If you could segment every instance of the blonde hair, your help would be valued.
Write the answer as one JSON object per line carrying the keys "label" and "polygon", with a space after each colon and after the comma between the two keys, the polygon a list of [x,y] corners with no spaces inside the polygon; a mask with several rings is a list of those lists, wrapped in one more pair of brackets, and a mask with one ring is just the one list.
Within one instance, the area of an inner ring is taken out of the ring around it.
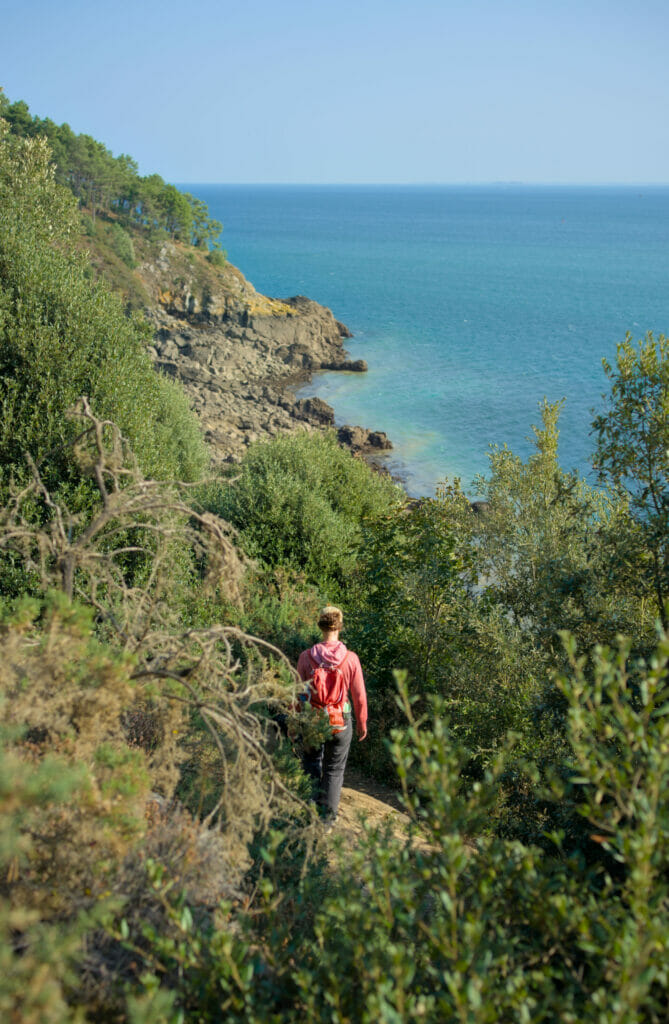
{"label": "blonde hair", "polygon": [[343,626],[343,614],[340,608],[333,606],[326,606],[319,612],[318,621],[318,625],[322,632],[331,632],[341,630]]}

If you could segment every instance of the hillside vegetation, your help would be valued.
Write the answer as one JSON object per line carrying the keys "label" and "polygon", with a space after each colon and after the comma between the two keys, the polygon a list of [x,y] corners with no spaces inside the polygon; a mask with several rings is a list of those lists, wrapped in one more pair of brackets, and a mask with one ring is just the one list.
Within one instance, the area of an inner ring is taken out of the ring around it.
{"label": "hillside vegetation", "polygon": [[[117,224],[137,226],[154,233],[164,232],[196,247],[213,246],[215,251],[220,251],[218,241],[222,225],[211,217],[205,203],[167,183],[157,174],[139,176],[137,162],[125,154],[116,157],[100,142],[85,134],[75,134],[67,124],[57,125],[49,119],[32,116],[26,103],[22,101],[11,103],[4,94],[0,94],[0,113],[12,133],[21,138],[43,138],[48,142],[54,164],[57,182],[65,185],[87,210],[93,224],[99,214],[114,214]],[[129,258],[132,250],[123,251],[122,235],[118,235],[119,241],[117,245],[121,258]]]}
{"label": "hillside vegetation", "polygon": [[[313,1022],[580,1022],[653,1024],[667,1019],[669,874],[668,532],[669,498],[669,342],[663,336],[623,342],[608,375],[610,392],[593,425],[597,489],[559,468],[559,405],[543,404],[530,458],[493,448],[476,512],[454,483],[417,502],[338,447],[331,436],[299,433],[254,446],[234,472],[212,474],[198,424],[177,386],[154,373],[146,353],[147,327],[92,271],[79,243],[82,203],[96,224],[138,220],[132,232],[170,231],[144,196],[134,204],[77,176],[56,143],[68,134],[5,102],[0,151],[0,697],[0,1019],[19,1022]],[[348,643],[362,656],[370,702],[370,737],[354,750],[359,769],[395,784],[410,818],[408,836],[368,824],[346,857],[336,858],[312,808],[298,752],[323,727],[317,716],[294,714],[295,657],[314,637],[315,611],[325,601],[344,605]],[[131,160],[102,159],[133,176]]]}

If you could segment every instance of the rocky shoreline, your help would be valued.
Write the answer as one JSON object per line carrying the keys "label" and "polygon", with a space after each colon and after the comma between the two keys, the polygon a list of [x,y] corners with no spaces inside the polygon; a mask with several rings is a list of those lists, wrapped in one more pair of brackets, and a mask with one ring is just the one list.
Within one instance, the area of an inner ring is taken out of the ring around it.
{"label": "rocky shoreline", "polygon": [[[149,350],[158,369],[179,380],[191,399],[216,463],[238,461],[252,442],[296,429],[322,430],[335,427],[335,410],[320,398],[296,398],[294,390],[308,382],[317,371],[366,372],[365,360],[350,361],[343,342],[352,335],[327,308],[303,296],[278,301],[262,295],[230,264],[215,272],[207,266],[193,265],[175,245],[164,244],[155,262],[146,262],[136,269],[153,304],[145,310],[156,331]],[[348,425],[338,428],[339,443],[379,466],[377,457],[393,448],[385,433]]]}

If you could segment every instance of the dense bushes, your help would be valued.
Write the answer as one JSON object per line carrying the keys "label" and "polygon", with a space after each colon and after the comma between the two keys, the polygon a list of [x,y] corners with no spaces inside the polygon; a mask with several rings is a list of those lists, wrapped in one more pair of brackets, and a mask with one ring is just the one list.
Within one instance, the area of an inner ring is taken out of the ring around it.
{"label": "dense bushes", "polygon": [[[165,1011],[183,988],[183,967],[175,962],[188,935],[198,947],[210,931],[225,963],[230,941],[225,926],[214,928],[213,909],[224,899],[236,902],[244,895],[244,877],[253,865],[251,846],[270,824],[292,823],[291,849],[300,849],[301,826],[310,821],[306,810],[272,765],[269,749],[276,730],[252,709],[291,691],[254,655],[232,657],[231,642],[245,643],[239,630],[202,630],[181,635],[143,629],[134,639],[132,656],[95,637],[90,613],[56,592],[43,599],[8,603],[0,620],[0,696],[5,724],[0,735],[0,835],[0,932],[3,938],[3,975],[0,984],[0,1004],[7,1019],[68,1021],[144,1019],[149,1005]],[[148,590],[135,593],[138,610],[152,598]],[[151,989],[165,986],[164,999]],[[173,802],[177,784],[181,802]]]}
{"label": "dense bushes", "polygon": [[[355,848],[343,848],[327,867],[318,857],[308,862],[276,832],[263,848],[253,904],[224,902],[215,916],[200,912],[174,862],[168,874],[155,857],[145,862],[146,889],[133,889],[133,901],[107,918],[108,941],[125,953],[127,1007],[142,1007],[142,1020],[281,1022],[347,1022],[463,1021],[495,1024],[522,1020],[643,1024],[665,1019],[669,947],[664,922],[669,905],[668,876],[669,832],[664,795],[669,778],[669,738],[664,691],[669,645],[662,641],[653,668],[644,675],[641,699],[630,686],[625,667],[627,650],[597,652],[589,668],[568,643],[569,670],[559,683],[568,707],[568,738],[572,751],[569,782],[588,828],[616,870],[588,867],[580,856],[561,857],[559,835],[550,857],[529,846],[483,835],[504,768],[500,758],[475,785],[461,775],[469,756],[451,740],[440,706],[432,723],[417,723],[404,691],[408,728],[393,735],[392,750],[416,832],[406,840],[370,827]],[[99,1003],[98,1012],[124,1012],[117,993],[115,1002]],[[563,799],[557,784],[549,798]]]}
{"label": "dense bushes", "polygon": [[355,563],[361,536],[361,526],[366,518],[381,514],[400,503],[401,492],[389,479],[372,474],[367,466],[339,447],[334,436],[304,432],[280,437],[268,443],[254,445],[234,473],[232,483],[213,486],[202,497],[205,505],[238,528],[245,552],[268,566],[289,566],[306,574],[307,579],[325,590],[342,585]]}
{"label": "dense bushes", "polygon": [[140,321],[126,318],[119,300],[102,284],[91,285],[82,259],[73,252],[74,213],[72,201],[54,181],[47,147],[39,139],[16,142],[6,137],[0,143],[0,453],[0,464],[5,481],[10,471],[20,474],[27,451],[36,462],[58,447],[61,455],[50,458],[51,483],[71,478],[73,467],[67,460],[67,441],[74,437],[75,426],[65,415],[80,395],[88,395],[97,414],[115,421],[129,438],[144,472],[157,478],[195,480],[202,472],[207,460],[200,429],[181,390],[153,370],[145,345],[149,335]]}
{"label": "dense bushes", "polygon": [[[414,503],[327,437],[303,434],[255,446],[229,477],[194,489],[176,482],[197,479],[206,460],[198,430],[177,390],[153,374],[143,348],[143,331],[100,286],[92,287],[73,246],[74,209],[48,170],[48,152],[37,139],[4,140],[0,145],[0,461],[5,498],[0,514],[3,582],[21,595],[0,607],[0,1015],[24,1021],[207,1022],[510,1022],[653,1024],[667,1018],[669,875],[669,775],[668,638],[657,631],[667,586],[666,452],[669,447],[669,352],[664,338],[620,348],[607,409],[596,421],[596,461],[606,490],[594,490],[558,467],[556,407],[546,405],[529,460],[495,448],[476,515],[456,486]],[[271,720],[275,711],[291,716],[295,679],[288,661],[311,639],[316,608],[325,599],[344,604],[348,641],[361,654],[370,696],[370,740],[355,747],[368,769],[398,780],[412,822],[408,837],[366,827],[362,840],[332,846],[315,827],[293,751]],[[117,231],[117,254],[129,262],[133,254]]]}
{"label": "dense bushes", "polygon": [[[592,683],[570,649],[571,671],[559,683],[569,707],[569,741],[575,753],[570,772],[580,808],[594,837],[615,860],[616,874],[587,868],[579,857],[560,858],[557,847],[548,858],[533,848],[492,838],[467,839],[480,834],[496,798],[502,764],[498,763],[473,787],[460,776],[468,755],[453,744],[440,712],[431,726],[410,721],[409,729],[394,735],[393,750],[410,809],[423,830],[423,841],[406,842],[369,830],[360,848],[342,863],[342,875],[321,900],[312,935],[289,951],[299,967],[274,980],[282,997],[289,990],[301,1020],[366,1021],[627,1021],[660,1021],[667,1012],[665,982],[669,959],[669,946],[662,922],[668,908],[667,865],[669,831],[663,790],[669,780],[668,728],[663,690],[669,647],[662,642],[655,667],[645,677],[642,702],[637,703],[625,673],[625,653],[602,651],[594,658]],[[275,1010],[278,1001],[259,1012],[258,1021]],[[275,1019],[291,1020],[286,1011]],[[413,717],[405,695],[405,710]]]}
{"label": "dense bushes", "polygon": [[[553,447],[549,462],[493,461],[487,516],[476,517],[457,489],[408,507],[346,454],[344,466],[361,492],[345,517],[335,506],[328,468],[332,442],[300,438],[285,465],[304,467],[307,446],[322,454],[309,484],[318,530],[307,516],[301,528],[308,539],[341,514],[345,526],[328,562],[311,563],[313,578],[351,601],[351,633],[367,658],[373,709],[392,704],[391,661],[409,668],[409,688],[400,680],[400,705],[384,724],[409,723],[391,734],[386,766],[392,762],[414,825],[408,838],[368,828],[360,842],[326,862],[309,831],[298,778],[266,714],[273,701],[291,699],[286,666],[264,664],[257,646],[236,627],[215,624],[213,610],[250,618],[299,647],[319,594],[290,563],[294,524],[285,524],[282,557],[241,582],[224,525],[210,514],[225,485],[204,492],[210,508],[175,517],[187,509],[170,484],[152,484],[132,470],[132,456],[84,412],[89,431],[73,459],[99,469],[115,504],[80,514],[75,537],[54,534],[51,524],[70,521],[63,500],[49,496],[47,522],[30,526],[16,505],[5,516],[17,557],[41,559],[44,579],[58,582],[64,556],[75,558],[82,601],[91,602],[98,624],[61,595],[9,607],[3,621],[0,682],[9,710],[1,755],[25,783],[0,799],[4,834],[0,921],[8,940],[0,1003],[17,1016],[47,1005],[54,1021],[76,1020],[76,1005],[94,1020],[291,1022],[510,1021],[656,1022],[666,1013],[669,824],[666,801],[669,765],[665,684],[669,647],[663,638],[652,663],[644,666],[628,644],[582,656],[540,609],[561,607],[541,578],[572,534],[573,488],[562,490]],[[194,591],[210,589],[212,605],[193,602],[190,629],[181,632],[170,608],[169,567],[175,545],[193,550],[200,575]],[[142,588],[125,586],[122,551],[111,542],[137,516],[136,536],[162,535],[155,569]],[[563,565],[599,576],[609,557],[573,523],[577,541]],[[558,822],[580,818],[582,831],[543,836],[543,847],[502,838],[513,814],[528,838]],[[251,452],[257,531],[263,510],[256,452]],[[550,693],[553,703],[550,750],[541,737],[548,717],[537,709]],[[501,569],[484,589],[479,577],[495,556]],[[540,458],[551,436],[549,419],[537,436]],[[495,495],[510,464],[518,482]],[[204,542],[207,529],[223,549],[215,559]],[[500,539],[517,546],[506,571]],[[39,765],[47,765],[54,786],[42,787]],[[535,498],[546,517],[522,514]],[[509,724],[519,733],[514,748],[503,738]],[[600,607],[619,607],[614,586]],[[608,519],[601,515],[595,534],[606,539]],[[583,638],[597,617],[581,615]],[[524,589],[515,590],[514,573],[527,573]],[[283,522],[269,514],[268,525],[279,534]],[[175,788],[187,806],[167,803]],[[581,601],[596,590],[594,582],[579,591]],[[524,786],[529,800],[512,802]]]}

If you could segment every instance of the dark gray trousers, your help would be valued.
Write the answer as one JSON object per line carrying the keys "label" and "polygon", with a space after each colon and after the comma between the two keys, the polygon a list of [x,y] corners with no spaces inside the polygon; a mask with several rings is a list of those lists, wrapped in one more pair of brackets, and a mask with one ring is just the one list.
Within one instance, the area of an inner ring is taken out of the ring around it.
{"label": "dark gray trousers", "polygon": [[315,786],[314,798],[327,818],[335,818],[338,810],[343,782],[346,763],[352,739],[353,729],[351,716],[344,716],[346,724],[344,730],[334,734],[332,738],[318,748],[305,751],[303,755],[303,769],[314,780]]}

